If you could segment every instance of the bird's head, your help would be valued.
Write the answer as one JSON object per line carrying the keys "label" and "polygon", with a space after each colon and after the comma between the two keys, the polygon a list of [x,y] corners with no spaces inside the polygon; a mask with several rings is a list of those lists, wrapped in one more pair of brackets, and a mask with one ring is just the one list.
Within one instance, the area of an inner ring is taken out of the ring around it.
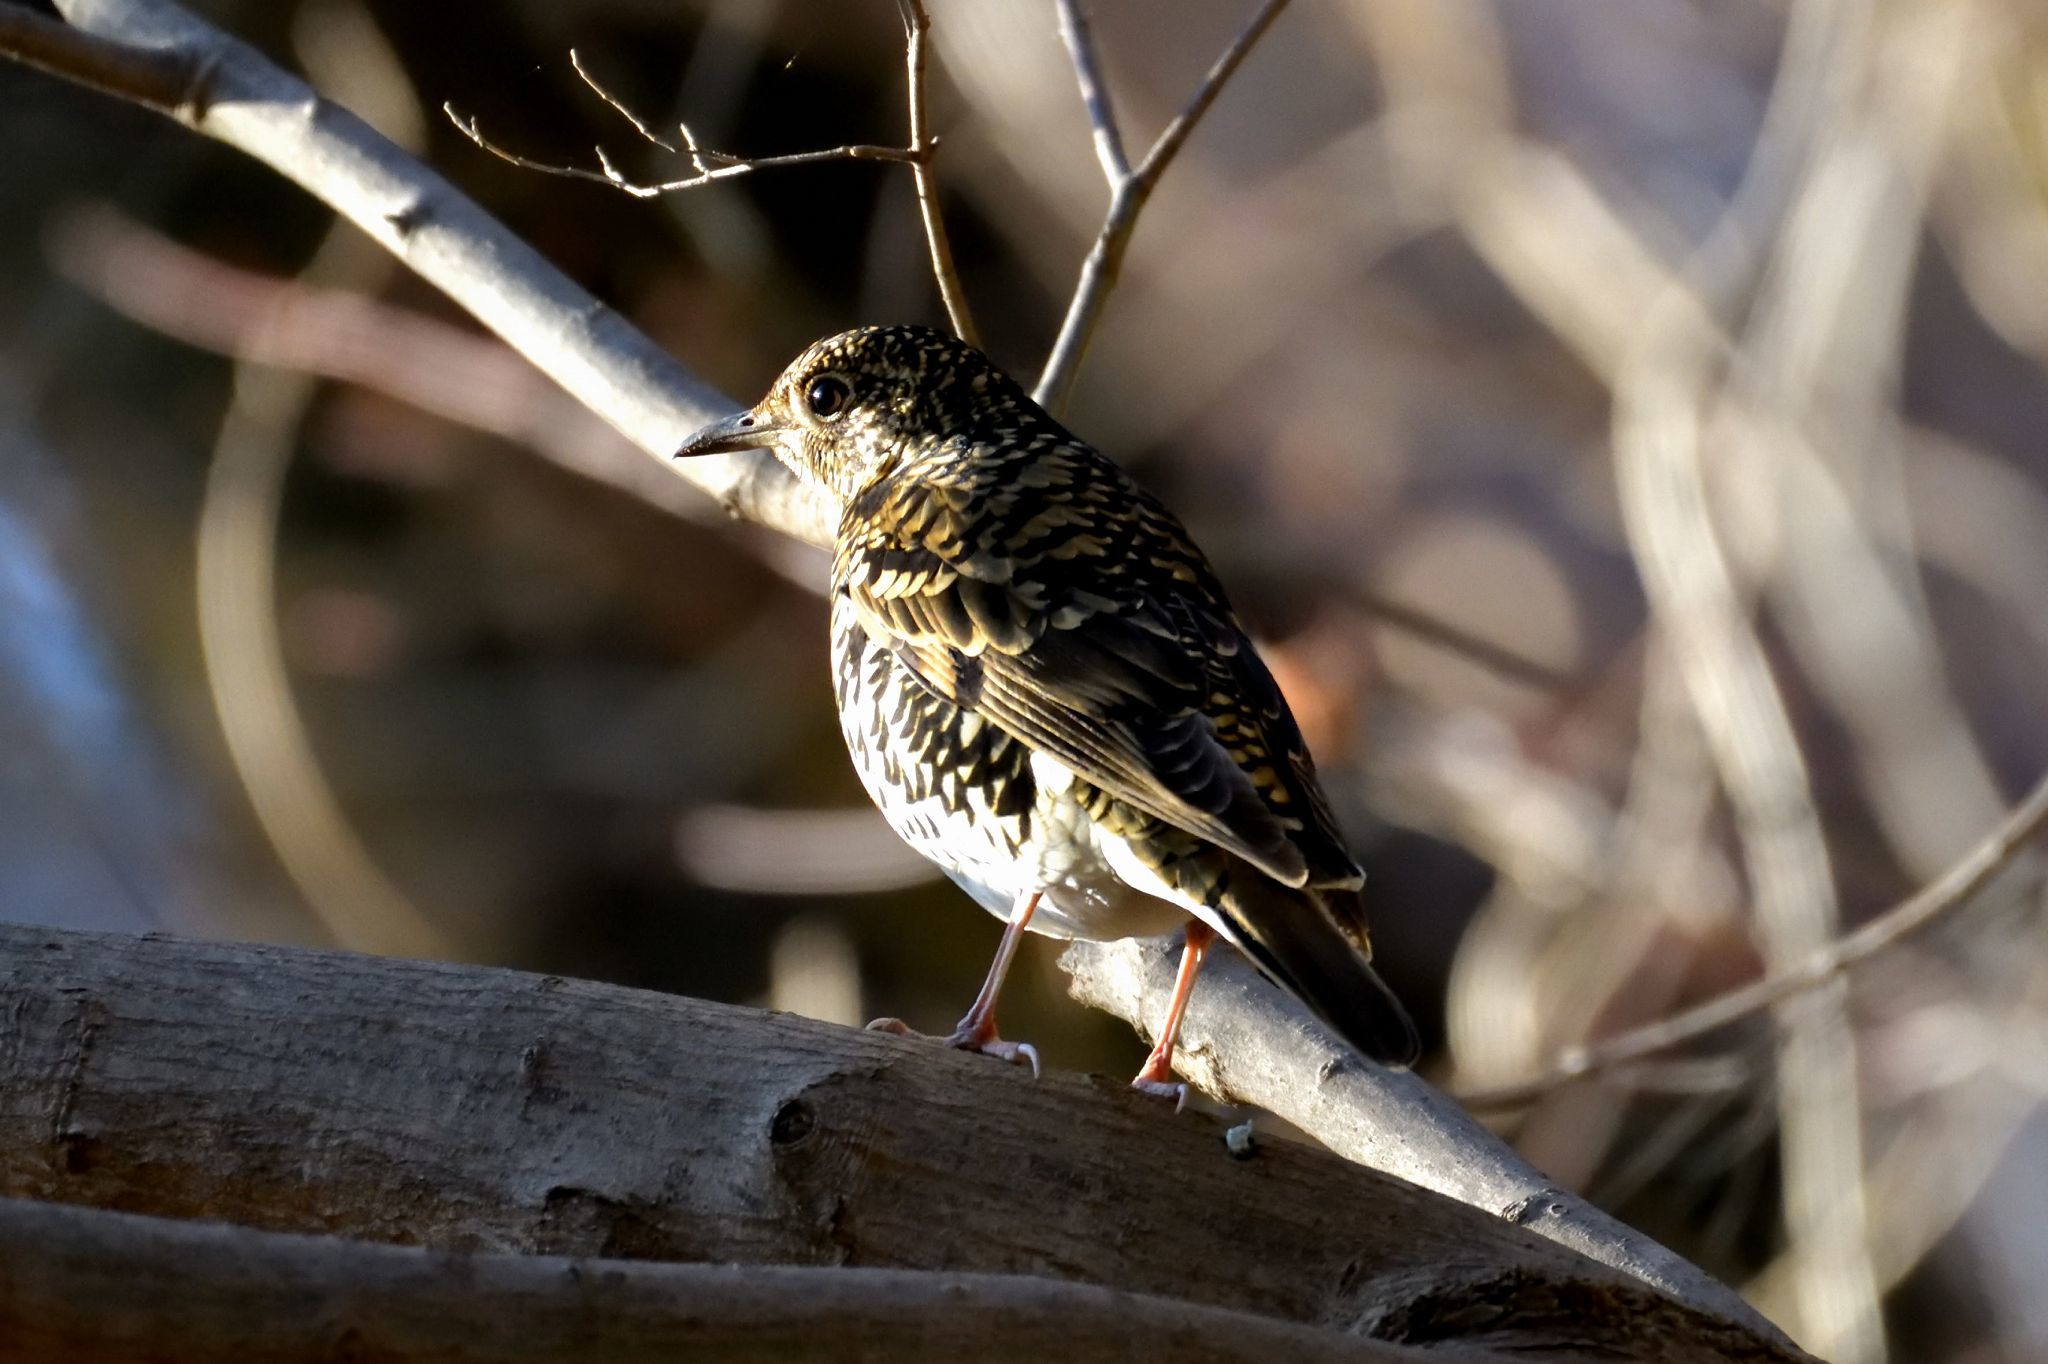
{"label": "bird's head", "polygon": [[769,449],[800,477],[824,488],[844,502],[905,462],[984,440],[1014,439],[1015,430],[1039,414],[1027,395],[980,351],[939,331],[917,326],[872,326],[845,332],[814,343],[791,363],[758,404],[695,433],[674,453],[678,458],[759,448]]}

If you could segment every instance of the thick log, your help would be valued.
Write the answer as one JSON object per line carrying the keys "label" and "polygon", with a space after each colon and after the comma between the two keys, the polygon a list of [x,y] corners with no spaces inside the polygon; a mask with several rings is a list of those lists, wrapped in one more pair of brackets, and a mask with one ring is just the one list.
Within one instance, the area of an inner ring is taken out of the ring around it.
{"label": "thick log", "polygon": [[[223,1359],[276,1364],[375,1360],[385,1364],[615,1364],[707,1358],[725,1364],[1039,1364],[1050,1357],[1074,1364],[1416,1364],[1445,1355],[1236,1312],[1074,1283],[1011,1276],[783,1266],[717,1266],[442,1252],[0,1198],[0,1358],[122,1364],[210,1364]],[[1505,1356],[1456,1351],[1469,1364],[1504,1364]]]}
{"label": "thick log", "polygon": [[1029,1072],[920,1042],[687,999],[514,972],[278,948],[0,926],[0,1196],[446,1249],[704,1263],[828,1265],[1022,1275],[1089,1284],[1332,1328],[1397,1343],[1452,1343],[1550,1356],[1605,1352],[1668,1360],[1797,1358],[1743,1326],[1676,1304],[1626,1277],[1482,1212],[1316,1150],[1264,1142],[1250,1159],[1232,1158],[1217,1122],[1130,1093],[1119,1079]]}

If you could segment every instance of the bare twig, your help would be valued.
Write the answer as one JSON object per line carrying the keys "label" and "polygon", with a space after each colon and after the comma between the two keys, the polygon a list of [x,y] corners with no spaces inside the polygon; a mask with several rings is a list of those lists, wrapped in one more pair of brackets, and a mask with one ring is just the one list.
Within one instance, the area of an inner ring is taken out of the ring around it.
{"label": "bare twig", "polygon": [[1090,121],[1097,153],[1110,188],[1113,192],[1132,174],[1117,123],[1109,89],[1101,71],[1091,26],[1079,0],[1057,0],[1060,34],[1071,56],[1080,90]]}
{"label": "bare twig", "polygon": [[[743,159],[705,149],[698,142],[686,121],[678,120],[678,131],[682,141],[680,145],[661,136],[622,99],[609,90],[585,66],[578,52],[573,47],[568,52],[572,68],[588,88],[624,119],[648,142],[673,154],[686,154],[698,177],[708,177],[716,167],[740,165]],[[601,145],[596,150],[609,176],[611,168]]]}
{"label": "bare twig", "polygon": [[1565,1052],[1550,1073],[1532,1080],[1465,1093],[1460,1100],[1474,1108],[1510,1107],[1525,1103],[1559,1086],[1610,1071],[1712,1033],[1829,981],[1913,934],[1966,907],[2048,824],[2048,775],[2044,777],[2011,812],[2002,825],[1939,878],[1792,968],[1778,971],[1657,1022]]}
{"label": "bare twig", "polygon": [[[683,148],[661,136],[628,105],[605,86],[586,68],[577,50],[572,47],[567,51],[572,68],[585,85],[616,113],[625,120],[648,142],[671,153],[682,154]],[[709,169],[702,157],[696,154],[694,138],[689,138],[684,124],[685,136],[693,152],[692,163],[701,174]]]}
{"label": "bare twig", "polygon": [[702,168],[695,174],[675,180],[647,183],[636,182],[619,172],[601,146],[595,149],[601,167],[597,170],[542,161],[510,151],[486,139],[474,117],[461,115],[450,103],[442,106],[450,121],[478,147],[511,164],[541,173],[609,185],[637,198],[650,198],[768,169],[815,164],[837,160],[908,162],[913,159],[902,149],[861,144],[749,159],[744,159],[698,150],[692,140],[692,163]]}
{"label": "bare twig", "polygon": [[[1056,414],[1063,410],[1110,291],[1117,281],[1139,214],[1165,171],[1250,50],[1287,5],[1287,0],[1267,0],[1212,66],[1186,107],[1167,125],[1139,165],[1124,176],[1113,179],[1111,201],[1102,226],[1082,268],[1072,301],[1033,395],[1040,404]],[[1084,96],[1099,81],[1085,24],[1077,30],[1063,5],[1063,28],[1080,38],[1068,37]],[[1100,153],[1106,126],[1115,140],[1106,94],[1099,112],[1090,100],[1090,113]],[[1106,171],[1111,160],[1104,154]]]}
{"label": "bare twig", "polygon": [[640,182],[622,173],[601,144],[594,148],[598,169],[541,161],[496,145],[483,134],[476,119],[444,104],[446,116],[479,148],[525,170],[608,185],[638,198],[653,198],[765,170],[848,160],[900,163],[911,166],[934,278],[951,327],[968,344],[980,344],[953,257],[938,194],[935,164],[938,141],[928,127],[926,42],[931,20],[921,0],[899,0],[906,34],[908,147],[852,144],[826,149],[761,157],[740,157],[703,148],[686,122],[679,122],[680,145],[664,137],[591,73],[573,48],[570,52],[571,65],[587,87],[630,124],[643,139],[673,154],[687,155],[694,174],[666,181]]}
{"label": "bare twig", "polygon": [[958,336],[970,345],[980,344],[954,261],[940,205],[934,164],[937,142],[929,131],[926,104],[926,41],[931,21],[922,0],[900,0],[906,31],[907,96],[910,150],[916,193],[937,286],[951,325]]}

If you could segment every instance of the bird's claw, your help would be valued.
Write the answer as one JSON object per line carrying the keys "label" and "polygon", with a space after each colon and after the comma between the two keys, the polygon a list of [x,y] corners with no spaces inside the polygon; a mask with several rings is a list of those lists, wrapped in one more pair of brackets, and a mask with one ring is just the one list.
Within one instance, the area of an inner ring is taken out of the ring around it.
{"label": "bird's claw", "polygon": [[957,1032],[942,1040],[956,1049],[980,1052],[1010,1063],[1028,1063],[1034,1080],[1040,1078],[1041,1066],[1037,1049],[1030,1043],[1010,1041],[999,1037],[978,1038],[970,1034]]}
{"label": "bird's claw", "polygon": [[1174,1111],[1177,1115],[1185,1110],[1189,1096],[1189,1086],[1184,1082],[1154,1079],[1141,1075],[1131,1081],[1131,1087],[1134,1091],[1157,1098],[1174,1100]]}
{"label": "bird's claw", "polygon": [[[961,1028],[944,1037],[935,1039],[958,1050],[979,1052],[1013,1064],[1020,1063],[1029,1064],[1034,1080],[1041,1076],[1041,1061],[1036,1047],[1030,1043],[1010,1041],[995,1035],[992,1030]],[[865,1025],[865,1030],[909,1037],[929,1037],[916,1031],[898,1017],[876,1018]]]}

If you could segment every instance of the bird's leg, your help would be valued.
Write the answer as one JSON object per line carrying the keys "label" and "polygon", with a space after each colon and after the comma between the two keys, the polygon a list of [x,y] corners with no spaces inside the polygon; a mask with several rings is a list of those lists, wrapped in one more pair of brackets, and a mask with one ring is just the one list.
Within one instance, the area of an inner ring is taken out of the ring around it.
{"label": "bird's leg", "polygon": [[1156,1044],[1132,1084],[1133,1088],[1145,1093],[1175,1099],[1177,1109],[1186,1102],[1187,1085],[1172,1080],[1172,1063],[1178,1034],[1196,977],[1215,936],[1215,930],[1199,920],[1190,919],[1185,927],[1183,952],[1167,1017]]}
{"label": "bird's leg", "polygon": [[[1035,1079],[1041,1071],[1037,1051],[1031,1044],[1004,1040],[998,1033],[995,1014],[999,994],[1025,931],[1043,894],[1036,891],[1020,896],[1006,925],[994,959],[979,994],[951,1034],[942,1040],[948,1045],[965,1050],[979,1051],[1007,1061],[1029,1063]],[[867,1025],[872,1029],[907,1034],[911,1030],[898,1019],[880,1019]]]}

